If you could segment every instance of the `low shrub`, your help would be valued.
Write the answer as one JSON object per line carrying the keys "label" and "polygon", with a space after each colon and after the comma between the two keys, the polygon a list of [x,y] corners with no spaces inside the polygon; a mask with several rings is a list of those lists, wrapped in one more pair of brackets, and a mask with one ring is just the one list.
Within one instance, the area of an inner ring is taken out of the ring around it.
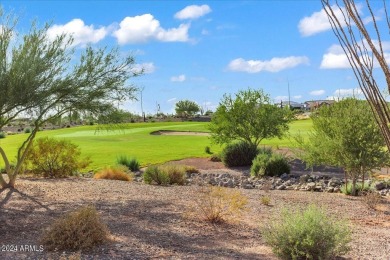
{"label": "low shrub", "polygon": [[209,146],[206,146],[205,149],[205,153],[210,154],[212,154],[211,149]]}
{"label": "low shrub", "polygon": [[77,174],[79,170],[86,168],[90,163],[89,158],[81,158],[81,152],[78,146],[66,140],[60,140],[46,137],[35,140],[26,155],[25,166],[28,169],[34,174],[41,175],[44,177],[58,178],[70,176]]}
{"label": "low shrub", "polygon": [[117,162],[118,164],[126,166],[127,168],[133,172],[138,171],[139,171],[140,167],[140,164],[138,160],[134,157],[130,158],[125,155],[122,155],[117,158]]}
{"label": "low shrub", "polygon": [[281,213],[277,214],[272,222],[268,225],[262,228],[262,234],[267,244],[271,246],[276,255],[283,259],[329,259],[333,257],[347,253],[349,250],[348,244],[351,240],[351,233],[346,222],[332,217],[323,210],[315,206],[311,205],[304,210],[295,210],[284,208]]}
{"label": "low shrub", "polygon": [[260,151],[260,152],[253,161],[251,168],[251,175],[256,177],[269,176],[279,176],[285,173],[290,174],[290,167],[286,158],[286,157],[280,154],[274,153],[267,151]]}
{"label": "low shrub", "polygon": [[341,192],[346,195],[359,195],[363,193],[361,192],[369,192],[373,189],[367,184],[365,184],[363,188],[363,184],[360,182],[356,183],[355,192],[355,194],[352,194],[352,183],[350,182],[348,182],[347,185],[342,185],[340,188]]}
{"label": "low shrub", "polygon": [[124,166],[116,166],[114,167],[108,167],[101,170],[94,175],[94,178],[97,179],[120,180],[121,181],[131,181],[133,180],[133,176],[125,171],[128,169]]}
{"label": "low shrub", "polygon": [[159,167],[155,166],[148,166],[143,175],[143,179],[145,183],[149,184],[153,184],[154,183],[158,185],[167,185],[170,181],[168,174],[164,171],[162,171]]}
{"label": "low shrub", "polygon": [[50,251],[57,250],[70,250],[74,251],[79,250],[85,250],[90,249],[107,241],[108,237],[108,230],[106,225],[102,222],[96,209],[92,206],[87,206],[70,213],[54,222],[43,234],[41,240],[42,245],[44,245],[45,249]]}
{"label": "low shrub", "polygon": [[238,142],[236,143],[228,144],[223,150],[221,154],[221,159],[225,166],[229,167],[244,166],[249,166],[258,153],[258,149],[257,147],[246,142]]}
{"label": "low shrub", "polygon": [[210,161],[217,162],[221,162],[221,155],[219,154],[214,154],[210,156]]}
{"label": "low shrub", "polygon": [[200,187],[195,196],[195,208],[190,210],[201,218],[209,222],[214,223],[220,223],[230,221],[234,221],[240,219],[241,215],[245,210],[248,202],[247,197],[242,194],[239,190],[225,188],[223,187],[207,186],[209,187]]}
{"label": "low shrub", "polygon": [[372,191],[368,191],[370,192],[365,192],[362,198],[362,202],[370,209],[374,209],[375,210],[377,206],[381,203],[382,199],[381,195],[379,193]]}
{"label": "low shrub", "polygon": [[6,133],[1,131],[0,132],[0,139],[6,138]]}
{"label": "low shrub", "polygon": [[269,196],[262,196],[260,199],[261,204],[268,206],[270,205],[271,199]]}
{"label": "low shrub", "polygon": [[196,167],[192,166],[184,166],[186,174],[187,173],[198,173],[200,172]]}
{"label": "low shrub", "polygon": [[186,181],[186,167],[181,165],[166,164],[158,167],[160,170],[161,171],[168,176],[168,183],[172,185],[173,184],[184,185]]}
{"label": "low shrub", "polygon": [[31,133],[31,129],[29,128],[25,128],[24,131],[24,133]]}

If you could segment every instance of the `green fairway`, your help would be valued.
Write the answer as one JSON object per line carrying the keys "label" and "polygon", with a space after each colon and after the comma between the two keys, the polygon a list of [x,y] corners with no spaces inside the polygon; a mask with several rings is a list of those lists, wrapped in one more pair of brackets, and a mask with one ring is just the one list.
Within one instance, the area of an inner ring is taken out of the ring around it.
{"label": "green fairway", "polygon": [[[206,132],[208,123],[198,122],[165,122],[163,123],[136,123],[126,125],[122,130],[108,131],[96,131],[96,126],[84,126],[54,130],[43,131],[38,133],[38,138],[45,136],[70,140],[81,148],[82,154],[90,157],[93,161],[89,168],[92,169],[98,169],[108,165],[115,165],[117,156],[122,154],[137,157],[143,166],[150,164],[161,163],[168,161],[192,157],[208,157],[204,150],[205,146],[210,146],[213,152],[219,152],[221,147],[211,144],[210,138],[206,136],[183,136],[161,135],[150,135],[151,132],[158,130],[199,131]],[[11,160],[15,157],[17,149],[26,138],[27,134],[10,135],[4,139],[0,139],[0,146],[4,148]],[[304,136],[311,128],[311,120],[301,120],[292,122],[290,132],[295,135],[299,130]],[[261,143],[274,146],[288,147],[292,145],[288,138],[280,140],[278,139],[265,140]],[[0,166],[4,163],[1,161]]]}

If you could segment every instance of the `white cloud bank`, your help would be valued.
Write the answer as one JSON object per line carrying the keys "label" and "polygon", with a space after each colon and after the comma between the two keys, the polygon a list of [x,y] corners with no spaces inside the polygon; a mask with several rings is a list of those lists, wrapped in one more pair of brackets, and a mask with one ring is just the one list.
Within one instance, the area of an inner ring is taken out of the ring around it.
{"label": "white cloud bank", "polygon": [[311,91],[309,94],[312,96],[319,96],[325,94],[325,90],[313,90],[315,91]]}
{"label": "white cloud bank", "polygon": [[180,11],[176,13],[174,17],[177,19],[183,20],[186,19],[196,19],[209,13],[212,11],[210,7],[207,5],[191,5],[186,7]]}
{"label": "white cloud bank", "polygon": [[295,67],[302,64],[309,64],[309,59],[305,56],[292,56],[288,57],[278,58],[278,57],[263,61],[261,60],[245,60],[242,58],[235,59],[231,61],[228,65],[228,69],[231,71],[243,72],[252,73],[257,73],[263,71],[274,72],[278,72],[286,69]]}
{"label": "white cloud bank", "polygon": [[117,38],[118,44],[139,43],[143,43],[147,42],[151,40],[155,40],[165,42],[185,42],[189,40],[188,32],[190,25],[188,24],[182,24],[175,28],[165,29],[160,26],[160,22],[156,19],[150,14],[145,14],[139,16],[129,17],[125,17],[120,23],[118,29],[114,31],[112,35]]}
{"label": "white cloud bank", "polygon": [[[298,24],[298,28],[301,35],[305,37],[310,36],[326,31],[331,30],[331,25],[328,19],[328,17],[324,9],[320,10],[322,11],[315,12],[309,16],[302,18]],[[345,12],[345,8],[343,6],[341,9],[335,5],[332,5],[331,8],[336,16],[338,20],[343,27],[346,26],[344,17],[342,13]],[[359,14],[362,14],[361,9],[362,11],[362,4],[355,4]],[[364,18],[364,23],[368,23],[373,20],[368,17]]]}
{"label": "white cloud bank", "polygon": [[186,77],[183,73],[182,75],[176,76],[171,77],[170,81],[171,80],[173,82],[182,82],[186,80]]}
{"label": "white cloud bank", "polygon": [[80,19],[74,19],[69,22],[63,25],[55,24],[48,29],[47,33],[50,40],[54,40],[57,36],[65,33],[73,36],[74,40],[73,44],[74,46],[79,45],[84,46],[90,43],[96,43],[100,41],[105,38],[108,33],[107,27],[102,27],[96,30],[93,25],[85,25],[84,21]]}
{"label": "white cloud bank", "polygon": [[144,73],[145,74],[150,74],[154,72],[156,68],[153,62],[148,62],[150,63],[135,64],[132,69],[132,72],[136,73],[140,73],[143,69]]}

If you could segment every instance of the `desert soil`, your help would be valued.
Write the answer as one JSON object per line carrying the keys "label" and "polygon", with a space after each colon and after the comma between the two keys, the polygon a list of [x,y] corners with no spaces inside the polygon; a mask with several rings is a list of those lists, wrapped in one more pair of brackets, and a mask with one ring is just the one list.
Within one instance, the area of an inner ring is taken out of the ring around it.
{"label": "desert soil", "polygon": [[[371,210],[357,197],[349,197],[341,194],[286,191],[241,190],[249,202],[247,210],[239,222],[215,225],[209,224],[201,219],[188,214],[192,209],[199,190],[198,186],[172,186],[166,187],[147,185],[140,183],[104,180],[97,180],[86,178],[72,178],[53,180],[34,178],[19,178],[15,190],[4,190],[0,192],[0,245],[4,251],[7,245],[17,245],[18,252],[0,251],[0,259],[55,259],[71,257],[86,259],[277,259],[270,248],[265,244],[259,231],[260,226],[267,223],[283,206],[298,207],[314,203],[324,207],[334,216],[347,218],[353,231],[352,251],[340,259],[390,259],[390,201],[388,197],[376,210]],[[40,245],[39,238],[43,231],[57,218],[84,205],[94,205],[111,232],[110,241],[87,252],[48,252],[43,248],[43,252],[21,251],[21,245],[31,245],[38,249]],[[195,165],[203,171],[233,171],[240,175],[243,169],[225,169],[221,163],[210,162],[206,159],[187,159],[176,163]],[[266,193],[271,199],[271,206],[261,205],[259,198]]]}

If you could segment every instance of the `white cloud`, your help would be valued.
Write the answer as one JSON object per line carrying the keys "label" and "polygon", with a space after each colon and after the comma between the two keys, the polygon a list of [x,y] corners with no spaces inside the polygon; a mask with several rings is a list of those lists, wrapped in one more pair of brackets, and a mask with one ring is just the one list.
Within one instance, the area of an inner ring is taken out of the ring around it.
{"label": "white cloud", "polygon": [[313,96],[319,96],[325,94],[325,90],[313,90],[315,91],[311,91],[309,94]]}
{"label": "white cloud", "polygon": [[262,71],[277,72],[286,69],[295,67],[301,64],[309,64],[309,59],[304,56],[289,56],[291,57],[277,58],[273,58],[270,60],[261,61],[263,60],[245,60],[241,58],[236,59],[231,61],[228,66],[228,69],[232,71],[238,71],[250,73],[257,73]]}
{"label": "white cloud", "polygon": [[183,20],[184,19],[196,19],[209,13],[212,11],[210,7],[207,5],[200,5],[202,6],[196,5],[191,5],[186,7],[180,11],[176,13],[174,17],[177,19]]}
{"label": "white cloud", "polygon": [[[310,36],[322,32],[330,30],[332,28],[327,15],[324,9],[320,10],[322,11],[315,12],[310,16],[302,18],[299,22],[298,28],[302,36]],[[346,26],[345,20],[342,13],[345,12],[345,8],[342,7],[341,9],[335,5],[332,5],[331,8],[339,21],[343,27]],[[360,14],[362,9],[362,4],[356,4],[357,9]],[[369,21],[367,19],[367,24]]]}
{"label": "white cloud", "polygon": [[362,95],[363,93],[361,89],[360,88],[357,88],[353,89],[339,89],[334,92],[334,96],[339,97],[356,96]]}
{"label": "white cloud", "polygon": [[176,103],[177,98],[176,97],[174,98],[169,99],[168,98],[167,103]]}
{"label": "white cloud", "polygon": [[49,39],[53,40],[59,35],[65,33],[73,36],[74,40],[73,45],[79,45],[84,46],[89,43],[96,43],[104,39],[108,32],[107,28],[103,27],[99,28],[100,29],[95,29],[93,25],[85,25],[84,21],[80,19],[74,19],[69,22],[63,25],[59,25],[55,24],[49,28],[47,32]]}
{"label": "white cloud", "polygon": [[287,100],[289,99],[288,96],[277,96],[274,98],[275,102],[285,101],[289,101]]}
{"label": "white cloud", "polygon": [[156,68],[154,64],[155,63],[150,62],[149,63],[135,64],[132,69],[131,71],[135,73],[140,73],[142,70],[143,69],[145,74],[149,74],[154,72]]}
{"label": "white cloud", "polygon": [[170,80],[173,82],[182,82],[186,80],[186,76],[183,74],[182,75],[176,76],[172,76]]}
{"label": "white cloud", "polygon": [[292,97],[295,99],[301,99],[302,97],[302,95],[296,95]]}
{"label": "white cloud", "polygon": [[202,36],[203,35],[209,35],[210,33],[208,30],[204,29],[201,31]]}
{"label": "white cloud", "polygon": [[136,43],[143,43],[147,42],[151,40],[156,40],[166,42],[184,42],[189,41],[188,32],[190,25],[188,24],[182,24],[176,28],[165,29],[160,26],[160,22],[156,19],[150,14],[145,14],[140,16],[130,17],[125,17],[120,23],[118,29],[113,32],[113,36],[116,37],[119,44]]}

